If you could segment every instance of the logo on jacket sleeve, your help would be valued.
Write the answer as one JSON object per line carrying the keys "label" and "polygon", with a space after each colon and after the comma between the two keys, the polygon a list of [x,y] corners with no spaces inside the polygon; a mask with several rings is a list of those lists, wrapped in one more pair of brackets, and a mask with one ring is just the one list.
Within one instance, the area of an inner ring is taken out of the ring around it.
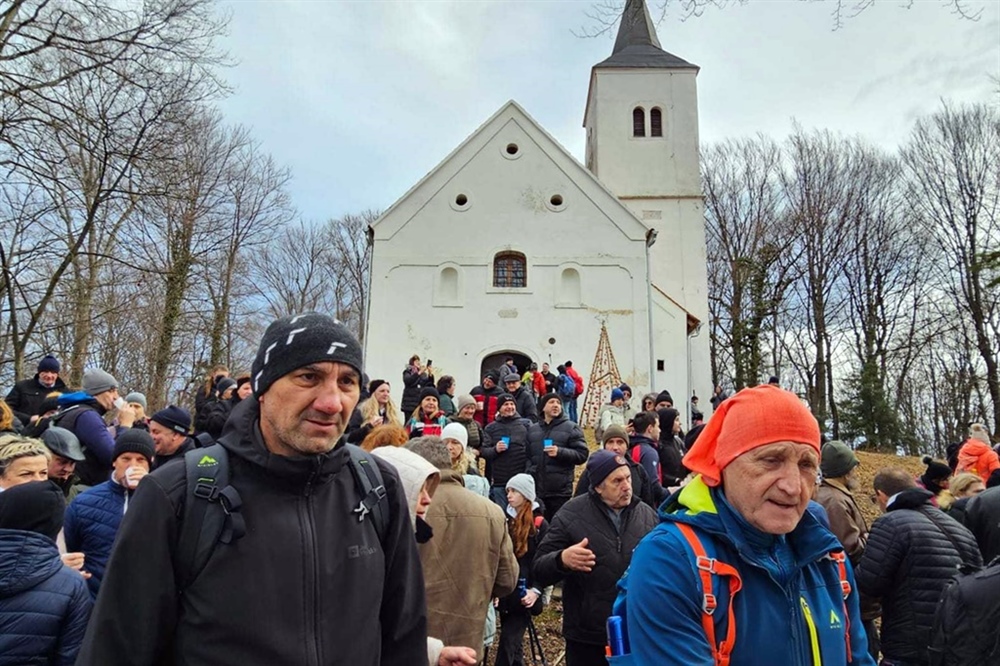
{"label": "logo on jacket sleeve", "polygon": [[831,609],[830,614],[830,629],[842,629],[842,624],[841,620],[834,610]]}

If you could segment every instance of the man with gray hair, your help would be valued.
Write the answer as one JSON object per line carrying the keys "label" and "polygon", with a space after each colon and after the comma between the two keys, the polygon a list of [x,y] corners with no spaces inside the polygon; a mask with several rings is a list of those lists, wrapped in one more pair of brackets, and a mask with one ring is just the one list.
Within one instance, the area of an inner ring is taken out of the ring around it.
{"label": "man with gray hair", "polygon": [[[350,664],[354,666],[413,666],[415,655],[426,655],[427,637],[423,579],[408,508],[398,475],[390,464],[348,446],[342,436],[359,397],[363,355],[359,342],[343,324],[326,315],[310,313],[276,319],[265,331],[252,366],[253,395],[237,404],[216,447],[192,451],[182,464],[168,464],[154,471],[140,484],[124,518],[77,665],[82,666],[147,666],[173,664],[268,666],[275,664]],[[193,567],[185,554],[204,550],[200,537],[210,509],[222,514],[212,497],[225,509],[224,529],[200,567]],[[376,472],[381,484],[360,493],[359,460],[373,467],[363,473],[370,479]],[[217,477],[203,485],[205,470],[220,468],[220,457],[229,466],[225,483]],[[194,507],[207,516],[199,525]]]}
{"label": "man with gray hair", "polygon": [[429,541],[418,546],[427,587],[428,632],[448,645],[477,646],[477,660],[483,660],[483,637],[488,605],[493,598],[504,597],[516,588],[519,570],[503,512],[496,504],[465,489],[462,474],[452,470],[450,454],[442,439],[435,437],[420,437],[409,442],[405,447],[421,456],[441,471],[441,481],[425,519],[435,534]]}

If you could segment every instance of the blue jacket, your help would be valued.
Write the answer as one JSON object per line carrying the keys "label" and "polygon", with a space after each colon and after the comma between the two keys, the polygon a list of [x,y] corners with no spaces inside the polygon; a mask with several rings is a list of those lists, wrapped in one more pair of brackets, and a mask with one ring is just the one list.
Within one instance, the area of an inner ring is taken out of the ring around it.
{"label": "blue jacket", "polygon": [[55,542],[40,534],[20,530],[0,529],[0,666],[71,665],[75,662],[91,611],[92,603],[81,575],[62,565]]}
{"label": "blue jacket", "polygon": [[[76,472],[86,486],[94,486],[104,481],[109,477],[112,464],[112,457],[115,441],[102,418],[104,410],[95,398],[84,392],[75,392],[61,395],[57,400],[61,411],[52,417],[51,424],[69,429],[76,435],[82,445],[86,459],[77,465]],[[76,405],[77,409],[69,409]]]}
{"label": "blue jacket", "polygon": [[[847,600],[848,618],[844,618],[844,603],[837,564],[828,557],[831,552],[843,550],[835,536],[822,526],[810,512],[805,513],[793,533],[780,537],[756,531],[730,506],[719,488],[710,489],[699,476],[668,500],[660,511],[661,523],[638,544],[627,572],[620,581],[614,614],[626,617],[632,664],[709,666],[715,663],[702,624],[702,590],[693,552],[676,525],[683,522],[693,527],[708,556],[737,568],[743,584],[735,599],[736,636],[731,665],[778,664],[785,666],[873,666],[859,609],[858,592],[849,563],[847,571],[852,590]],[[729,579],[714,575],[711,580],[719,604],[714,614],[717,643],[727,636],[729,600]],[[845,630],[848,626],[852,659],[848,661]]]}
{"label": "blue jacket", "polygon": [[133,491],[126,493],[126,489],[112,479],[81,493],[70,504],[65,512],[63,532],[68,552],[83,552],[85,556],[84,569],[92,574],[87,583],[93,597],[97,596],[116,535],[126,509],[126,497],[131,495]]}

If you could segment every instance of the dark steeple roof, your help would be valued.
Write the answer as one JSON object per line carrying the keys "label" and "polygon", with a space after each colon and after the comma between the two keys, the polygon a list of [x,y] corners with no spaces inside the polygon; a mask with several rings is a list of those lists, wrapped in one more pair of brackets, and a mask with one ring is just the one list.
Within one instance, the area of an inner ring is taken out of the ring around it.
{"label": "dark steeple roof", "polygon": [[627,0],[623,13],[612,55],[607,59],[597,64],[594,68],[649,68],[698,69],[697,66],[663,50],[657,37],[656,31],[644,0]]}

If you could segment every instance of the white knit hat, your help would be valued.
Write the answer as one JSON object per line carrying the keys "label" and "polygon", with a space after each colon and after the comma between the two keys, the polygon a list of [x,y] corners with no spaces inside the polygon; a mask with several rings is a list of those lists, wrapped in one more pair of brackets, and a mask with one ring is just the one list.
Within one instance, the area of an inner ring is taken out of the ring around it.
{"label": "white knit hat", "polygon": [[440,436],[442,440],[453,439],[459,441],[464,448],[468,443],[468,431],[465,426],[460,423],[448,423],[442,430]]}
{"label": "white knit hat", "polygon": [[511,478],[506,485],[506,489],[512,489],[518,492],[530,502],[534,502],[536,498],[535,482],[532,476],[525,473],[519,473]]}

